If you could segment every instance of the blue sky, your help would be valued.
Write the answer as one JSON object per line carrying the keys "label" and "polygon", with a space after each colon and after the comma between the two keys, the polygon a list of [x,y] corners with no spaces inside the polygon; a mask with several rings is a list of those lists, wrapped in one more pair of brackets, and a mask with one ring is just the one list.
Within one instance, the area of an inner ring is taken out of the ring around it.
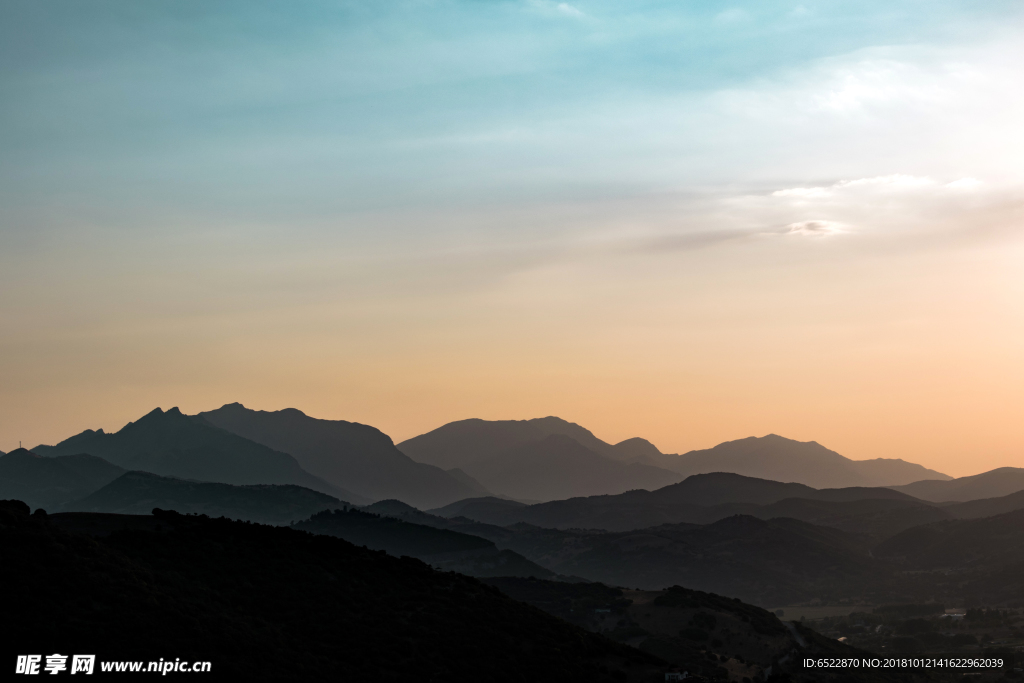
{"label": "blue sky", "polygon": [[[334,417],[370,422],[401,438],[462,417],[531,417],[548,413],[606,422],[612,436],[648,435],[670,452],[765,430],[817,439],[854,457],[904,452],[884,440],[901,429],[893,404],[866,409],[873,391],[858,383],[871,366],[894,403],[917,396],[935,363],[985,356],[994,363],[958,383],[1006,405],[1024,368],[1012,349],[1020,338],[1019,260],[1024,114],[1024,7],[1018,2],[556,2],[548,0],[379,2],[33,2],[0,6],[0,385],[0,450],[22,432],[47,441],[107,419],[124,422],[167,400],[201,409],[236,399],[270,409],[280,402]],[[955,435],[935,436],[946,454],[930,466],[953,468],[974,430],[998,431],[988,448],[1003,460],[1020,445],[996,426],[1000,411],[991,409]],[[775,409],[760,396],[783,377],[795,377],[791,398]],[[912,351],[967,328],[976,336],[930,351],[914,366]],[[824,401],[824,376],[857,399]],[[951,398],[927,414],[955,415],[963,406]],[[879,423],[876,436],[855,426],[858,420]],[[925,415],[909,432],[927,431]]]}

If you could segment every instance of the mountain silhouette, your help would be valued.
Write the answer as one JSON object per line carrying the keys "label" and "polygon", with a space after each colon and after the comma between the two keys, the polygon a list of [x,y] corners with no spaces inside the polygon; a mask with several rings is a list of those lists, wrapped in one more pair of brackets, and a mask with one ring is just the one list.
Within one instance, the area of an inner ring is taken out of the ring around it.
{"label": "mountain silhouette", "polygon": [[[552,436],[568,437],[594,453],[619,463],[645,465],[685,476],[715,472],[730,472],[763,479],[800,483],[817,488],[833,488],[857,486],[895,486],[928,479],[950,479],[947,475],[898,459],[851,460],[814,442],[801,442],[774,435],[747,438],[723,443],[710,449],[694,451],[681,455],[661,453],[650,441],[636,437],[614,444],[605,442],[583,427],[556,417],[526,420],[490,421],[475,419],[453,422],[398,444],[398,448],[415,460],[446,468],[459,467],[478,479],[493,491],[517,497],[487,479],[482,463],[514,450],[520,455]],[[627,474],[618,490],[606,489],[592,493],[615,493],[634,488],[652,488]]]}
{"label": "mountain silhouette", "polygon": [[1024,468],[1002,467],[980,474],[943,481],[919,481],[900,486],[889,487],[917,498],[936,502],[963,501],[1000,497],[1024,490]]}
{"label": "mountain silhouette", "polygon": [[63,511],[115,513],[133,515],[147,514],[155,508],[173,510],[183,514],[190,513],[279,525],[307,518],[317,512],[341,507],[349,504],[329,495],[296,485],[237,485],[189,481],[145,472],[133,471],[124,474],[110,483],[82,499],[64,505]]}
{"label": "mountain silhouette", "polygon": [[134,422],[130,423],[113,435],[89,429],[54,446],[41,446],[34,449],[37,453],[48,456],[82,453],[94,455],[125,469],[145,471],[160,475],[202,481],[235,484],[296,484],[352,502],[363,502],[360,498],[305,471],[291,455],[272,449],[219,428],[200,418],[190,417],[173,408],[165,412],[158,408]]}
{"label": "mountain silhouette", "polygon": [[[901,501],[901,508],[926,508],[918,518],[907,512],[901,522],[893,521],[894,527],[918,519],[919,523],[945,518],[941,513],[932,513],[933,507],[900,492],[884,487],[854,487],[835,489],[816,489],[802,484],[777,482],[729,473],[711,473],[688,477],[681,482],[650,491],[635,490],[616,495],[580,497],[525,506],[503,505],[487,499],[471,499],[434,511],[444,517],[462,516],[485,523],[505,525],[523,522],[547,528],[582,528],[625,531],[669,523],[689,523],[706,524],[737,514],[759,516],[796,516],[817,522],[823,517],[842,517],[853,513],[838,509],[824,510],[823,504],[838,504],[864,500]],[[790,504],[786,514],[772,514],[772,508],[761,509],[788,499],[800,499],[809,501],[801,506],[806,515],[797,515],[797,504]],[[861,513],[869,517],[883,509],[896,509],[862,504]],[[855,520],[852,525],[860,530]]]}
{"label": "mountain silhouette", "polygon": [[859,486],[893,486],[929,479],[943,480],[950,479],[947,475],[898,459],[851,460],[814,442],[801,442],[771,434],[763,437],[752,437],[726,442],[709,449],[692,451],[678,456],[677,465],[671,469],[688,475],[715,472],[731,472],[757,478],[800,483],[817,488],[833,488]]}
{"label": "mountain silhouette", "polygon": [[589,450],[609,458],[622,459],[622,453],[613,446],[599,439],[583,427],[556,417],[547,417],[528,420],[487,421],[479,419],[470,419],[449,423],[435,430],[400,443],[398,448],[415,460],[436,465],[448,469],[457,467],[464,469],[470,464],[518,446],[538,442],[552,435],[568,436]]}
{"label": "mountain silhouette", "polygon": [[594,437],[586,428],[549,416],[537,420],[489,422],[475,419],[452,423],[399,444],[398,448],[415,460],[443,467],[462,469],[489,490],[516,499],[553,500],[575,496],[618,493],[635,488],[657,488],[679,480],[678,474],[641,462],[624,462],[621,450]]}
{"label": "mountain silhouette", "polygon": [[0,499],[21,499],[34,508],[43,508],[51,511],[68,502],[84,496],[107,484],[123,473],[123,469],[95,456],[80,454],[68,455],[52,458],[42,457],[21,447],[0,457]]}
{"label": "mountain silhouette", "polygon": [[344,421],[323,420],[310,417],[295,408],[272,412],[249,410],[238,402],[198,415],[210,423],[237,435],[294,456],[303,468],[336,486],[350,490],[367,501],[396,498],[418,507],[438,507],[459,499],[487,494],[486,489],[463,472],[450,473],[432,465],[416,462],[394,446],[390,437],[373,427]]}

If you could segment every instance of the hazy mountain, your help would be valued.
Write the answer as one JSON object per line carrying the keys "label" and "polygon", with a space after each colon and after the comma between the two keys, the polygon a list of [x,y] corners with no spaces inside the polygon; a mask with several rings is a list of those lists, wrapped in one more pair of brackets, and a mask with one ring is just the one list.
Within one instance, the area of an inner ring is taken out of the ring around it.
{"label": "hazy mountain", "polygon": [[0,499],[16,499],[24,501],[34,508],[42,508],[53,511],[66,502],[85,496],[108,483],[123,473],[123,469],[97,457],[81,454],[68,455],[52,458],[41,457],[25,449],[19,448],[0,457]]}
{"label": "hazy mountain", "polygon": [[212,660],[216,680],[289,681],[349,680],[354,681],[425,680],[464,682],[481,680],[481,672],[500,672],[510,680],[618,681],[639,683],[661,675],[663,664],[654,657],[566,623],[463,575],[435,571],[420,561],[359,548],[340,539],[290,529],[168,513],[146,518],[150,528],[91,538],[62,530],[63,525],[84,513],[53,514],[47,522],[29,516],[15,504],[0,505],[0,583],[19,588],[5,592],[5,614],[16,615],[17,626],[5,632],[5,647],[14,652],[31,652],[44,640],[54,653],[104,653],[116,642],[118,658],[152,662],[171,653],[185,661]]}
{"label": "hazy mountain", "polygon": [[125,474],[85,498],[63,506],[65,511],[97,512],[137,515],[149,514],[154,508],[242,520],[279,525],[305,519],[318,512],[342,507],[349,504],[329,495],[296,485],[237,485],[189,481],[145,472],[132,471]]}
{"label": "hazy mountain", "polygon": [[352,502],[364,502],[361,498],[305,471],[293,457],[219,428],[202,419],[183,415],[176,407],[165,412],[158,408],[114,434],[88,430],[53,446],[38,446],[35,451],[45,456],[85,453],[100,457],[122,468],[193,480],[239,484],[296,484]]}
{"label": "hazy mountain", "polygon": [[[521,455],[551,436],[568,437],[594,453],[615,461],[651,466],[686,476],[714,472],[728,472],[777,481],[802,483],[817,488],[900,485],[927,479],[948,480],[947,475],[899,459],[851,460],[814,442],[800,442],[774,435],[754,437],[727,442],[710,449],[694,451],[681,455],[661,453],[651,442],[635,437],[613,445],[603,441],[581,426],[555,417],[548,417],[531,420],[489,421],[474,419],[454,422],[398,444],[398,448],[415,460],[447,468],[460,467],[492,490],[511,495],[497,484],[487,482],[487,471],[475,469],[478,463],[492,462],[511,452]],[[634,488],[652,488],[631,480],[617,491],[603,490],[591,493],[613,493]]]}
{"label": "hazy mountain", "polygon": [[470,419],[449,423],[435,430],[400,443],[397,448],[417,461],[436,465],[446,469],[458,467],[464,469],[468,465],[477,461],[491,458],[514,447],[541,441],[552,435],[568,436],[587,449],[609,458],[618,459],[623,455],[613,446],[599,439],[583,427],[556,417],[546,417],[528,420],[487,421],[479,419]]}
{"label": "hazy mountain", "polygon": [[751,437],[723,443],[709,449],[692,451],[679,456],[675,470],[689,475],[714,472],[731,472],[753,477],[805,484],[817,488],[830,488],[860,486],[890,486],[928,479],[945,480],[948,476],[912,463],[897,459],[851,460],[814,442],[799,442],[772,434],[764,437]]}
{"label": "hazy mountain", "polygon": [[1024,490],[1024,468],[1003,467],[981,474],[943,481],[918,481],[906,485],[889,487],[918,498],[935,502],[956,501],[964,501],[1000,497]]}
{"label": "hazy mountain", "polygon": [[472,576],[510,576],[556,578],[556,574],[510,550],[498,550],[492,541],[464,533],[413,523],[396,518],[355,509],[322,512],[292,526],[296,529],[342,538],[356,545],[387,552],[392,555],[414,557],[445,571],[455,571]]}
{"label": "hazy mountain", "polygon": [[429,433],[399,444],[400,449],[414,459],[447,468],[458,467],[490,490],[513,498],[549,500],[578,496],[620,492],[635,488],[657,488],[679,480],[679,475],[641,462],[627,463],[622,461],[614,447],[599,440],[582,427],[551,417],[536,420],[492,422],[473,420],[451,423]]}
{"label": "hazy mountain", "polygon": [[[871,499],[903,501],[924,505],[909,496],[888,488],[853,487],[841,489],[815,489],[801,484],[776,482],[729,473],[713,473],[688,477],[684,481],[652,491],[635,490],[616,495],[581,497],[521,507],[495,504],[488,501],[464,501],[436,512],[442,516],[450,517],[460,515],[485,523],[503,525],[523,522],[547,528],[583,528],[625,531],[663,524],[684,522],[705,524],[736,514],[784,516],[761,511],[761,507],[789,499],[840,503]],[[807,514],[822,515],[819,507]],[[940,517],[926,517],[921,521],[931,521]]]}
{"label": "hazy mountain", "polygon": [[463,472],[450,473],[432,465],[416,462],[394,446],[390,437],[373,427],[356,423],[311,418],[295,408],[271,412],[250,410],[237,402],[198,415],[212,424],[245,438],[294,456],[303,468],[336,486],[345,488],[370,501],[391,498],[396,498],[418,507],[436,507],[463,498],[489,494],[486,489]]}

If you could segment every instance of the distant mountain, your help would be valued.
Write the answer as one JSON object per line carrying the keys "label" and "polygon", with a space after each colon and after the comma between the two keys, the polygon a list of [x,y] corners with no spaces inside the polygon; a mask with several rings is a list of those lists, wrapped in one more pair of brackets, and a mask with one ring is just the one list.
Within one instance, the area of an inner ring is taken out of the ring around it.
{"label": "distant mountain", "polygon": [[772,434],[764,437],[751,437],[723,443],[710,449],[693,451],[680,455],[674,470],[688,475],[715,472],[731,472],[757,478],[800,483],[817,488],[832,488],[858,486],[892,486],[927,479],[945,480],[950,479],[947,475],[898,459],[851,460],[814,442],[800,442]]}
{"label": "distant mountain", "polygon": [[962,501],[1001,497],[1024,490],[1024,468],[1004,467],[980,474],[943,481],[918,481],[901,486],[889,487],[918,498],[935,502]]}
{"label": "distant mountain", "polygon": [[595,437],[589,430],[556,417],[547,417],[528,420],[486,421],[477,418],[453,422],[427,433],[398,444],[398,448],[415,460],[436,465],[448,469],[457,467],[465,469],[468,464],[491,458],[512,448],[541,441],[552,435],[567,436],[591,451],[609,458],[621,459],[622,453],[613,446]]}
{"label": "distant mountain", "polygon": [[414,557],[440,569],[458,572],[472,576],[513,576],[547,578],[556,578],[556,574],[510,550],[498,550],[492,541],[456,531],[418,524],[357,509],[326,511],[315,515],[309,519],[292,525],[295,529],[342,538],[356,545],[387,552],[397,557],[404,556]]}
{"label": "distant mountain", "polygon": [[345,507],[348,503],[329,495],[296,485],[237,485],[188,481],[144,472],[131,471],[84,498],[64,506],[63,511],[115,513],[133,515],[147,515],[155,508],[176,511],[183,514],[194,513],[267,524],[284,525],[307,518],[318,512]]}
{"label": "distant mountain", "polygon": [[[853,487],[841,489],[815,489],[801,484],[776,482],[729,473],[693,475],[680,482],[653,491],[635,490],[616,495],[580,497],[526,506],[499,505],[487,500],[463,501],[435,512],[444,517],[464,516],[483,523],[505,525],[523,522],[546,528],[582,528],[625,531],[670,523],[710,523],[735,514],[785,516],[762,508],[788,499],[802,499],[808,501],[803,507],[814,522],[821,516],[844,517],[844,511],[824,512],[820,503],[849,503],[862,500],[886,500],[907,502],[903,507],[926,506],[907,495],[887,488]],[[921,521],[932,521],[937,518],[927,512]],[[788,515],[795,515],[796,504],[789,504]]]}
{"label": "distant mountain", "polygon": [[490,492],[463,472],[446,472],[441,468],[415,461],[395,447],[390,437],[373,427],[356,423],[311,418],[295,408],[272,412],[250,410],[237,402],[213,411],[200,413],[199,417],[218,427],[245,438],[293,456],[304,469],[334,485],[355,492],[361,499],[376,500],[396,498],[418,507],[438,507],[462,498],[485,495]]}
{"label": "distant mountain", "polygon": [[84,496],[105,485],[123,473],[123,469],[100,458],[83,454],[66,455],[54,458],[42,457],[21,447],[0,457],[0,499],[21,499],[34,508],[42,508],[52,512],[65,503]]}
{"label": "distant mountain", "polygon": [[583,428],[556,418],[544,418],[539,420],[492,422],[473,420],[451,423],[431,432],[399,444],[399,448],[413,459],[447,468],[458,467],[491,491],[519,499],[550,500],[586,495],[617,493],[636,488],[657,488],[679,480],[678,474],[641,462],[625,462],[616,447],[599,440]]}
{"label": "distant mountain", "polygon": [[[508,492],[488,483],[485,476],[474,469],[477,463],[493,459],[510,451],[521,453],[552,436],[569,437],[588,450],[611,460],[660,468],[686,476],[715,472],[730,472],[763,479],[800,483],[817,488],[832,488],[858,486],[895,486],[928,479],[945,480],[947,475],[898,459],[851,460],[814,442],[800,442],[774,435],[754,437],[727,442],[710,449],[694,451],[681,455],[661,453],[650,441],[637,437],[613,445],[603,441],[581,426],[553,416],[531,420],[489,421],[473,419],[454,422],[398,444],[398,448],[415,460],[446,468],[459,467],[479,479],[493,491]],[[633,488],[652,488],[631,481],[617,491],[605,490],[592,493],[614,493]]]}
{"label": "distant mountain", "polygon": [[165,412],[158,408],[114,434],[88,430],[53,446],[40,446],[34,449],[38,454],[49,456],[84,453],[102,458],[122,468],[193,480],[234,484],[293,484],[305,487],[352,502],[365,502],[360,497],[320,479],[303,469],[291,455],[277,451],[217,427],[202,419],[183,415],[176,407]]}
{"label": "distant mountain", "polygon": [[171,653],[185,661],[213,661],[213,671],[197,678],[256,681],[384,681],[429,680],[459,683],[488,679],[568,682],[637,683],[663,677],[664,663],[656,657],[583,630],[508,597],[470,577],[434,570],[416,559],[392,557],[333,538],[284,528],[167,513],[135,517],[137,530],[93,538],[64,530],[85,513],[58,514],[42,522],[14,504],[0,504],[0,582],[5,588],[5,616],[17,626],[6,630],[4,645],[10,652],[30,652],[43,641],[60,653],[101,653],[116,643],[117,658],[152,662]]}

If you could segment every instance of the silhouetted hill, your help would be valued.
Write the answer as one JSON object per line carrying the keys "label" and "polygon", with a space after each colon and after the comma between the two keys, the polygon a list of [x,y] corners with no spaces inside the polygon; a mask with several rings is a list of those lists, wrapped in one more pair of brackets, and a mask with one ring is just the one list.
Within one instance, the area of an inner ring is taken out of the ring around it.
{"label": "silhouetted hill", "polygon": [[71,513],[38,519],[6,503],[0,511],[0,544],[6,560],[0,564],[1,585],[19,587],[5,596],[5,613],[18,624],[6,632],[4,647],[13,652],[36,652],[45,641],[49,652],[96,653],[98,658],[152,661],[170,655],[187,661],[212,660],[211,680],[308,681],[500,680],[643,681],[664,671],[656,658],[571,625],[506,596],[470,577],[434,571],[418,560],[363,549],[336,538],[284,528],[164,513],[149,518],[157,531],[129,530],[94,539],[61,530]]}
{"label": "silhouetted hill", "polygon": [[489,496],[485,497],[463,499],[437,509],[427,510],[428,513],[446,518],[459,516],[463,516],[479,520],[496,515],[502,515],[511,510],[515,510],[526,507],[526,505],[516,501]]}
{"label": "silhouetted hill", "polygon": [[250,410],[237,402],[199,415],[211,423],[228,431],[274,449],[291,454],[303,468],[336,486],[350,490],[369,501],[396,498],[418,507],[436,507],[463,498],[488,494],[484,488],[464,473],[449,473],[438,467],[415,461],[395,447],[390,437],[373,427],[357,423],[311,418],[295,408],[272,412]]}
{"label": "silhouetted hill", "polygon": [[114,434],[88,430],[53,446],[40,446],[35,449],[40,455],[51,456],[85,453],[100,457],[122,468],[187,479],[234,484],[296,484],[352,502],[365,502],[350,492],[330,484],[302,469],[295,458],[214,426],[202,419],[183,415],[176,407],[164,412],[158,408]]}
{"label": "silhouetted hill", "polygon": [[936,502],[963,501],[1001,497],[1024,490],[1024,468],[1002,467],[981,474],[944,481],[919,481],[905,485],[889,487],[920,499]]}
{"label": "silhouetted hill", "polygon": [[65,511],[96,512],[136,515],[145,514],[155,508],[173,510],[183,514],[191,513],[278,525],[304,519],[320,511],[342,507],[349,504],[329,495],[296,485],[237,485],[197,482],[135,471],[127,473],[88,496],[63,506]]}
{"label": "silhouetted hill", "polygon": [[[652,491],[635,490],[616,495],[580,497],[522,507],[467,503],[437,512],[443,516],[464,516],[484,523],[506,525],[521,522],[549,528],[583,528],[625,531],[669,523],[710,523],[735,514],[748,514],[766,518],[778,516],[811,516],[809,521],[830,516],[837,518],[854,513],[839,508],[825,513],[826,506],[803,504],[806,514],[796,512],[798,504],[790,504],[789,515],[761,507],[789,499],[837,503],[848,503],[861,500],[883,500],[906,501],[908,510],[914,505],[931,508],[907,495],[887,488],[854,487],[843,489],[815,489],[801,484],[776,482],[729,473],[712,473],[692,476],[681,482]],[[926,509],[921,520],[931,521],[945,517],[929,517]],[[870,515],[871,504],[865,504],[859,512]],[[912,519],[913,515],[908,511],[905,519]],[[900,506],[887,506],[891,511]]]}
{"label": "silhouetted hill", "polygon": [[338,537],[355,544],[377,550],[382,550],[394,556],[412,556],[442,570],[455,571],[472,576],[533,576],[543,578],[556,578],[556,574],[510,550],[499,550],[491,541],[465,533],[413,523],[396,518],[355,509],[322,512],[292,526],[296,529]]}
{"label": "silhouetted hill", "polygon": [[23,500],[34,508],[42,508],[52,511],[63,504],[86,495],[105,485],[125,471],[123,469],[94,456],[81,454],[67,455],[54,458],[44,458],[25,449],[17,449],[0,457],[0,498]]}
{"label": "silhouetted hill", "polygon": [[764,437],[750,437],[720,444],[710,449],[691,451],[679,456],[678,466],[672,469],[689,475],[714,472],[730,472],[758,478],[800,483],[817,488],[829,488],[863,486],[889,486],[927,479],[950,479],[947,475],[898,459],[851,460],[814,442],[800,442],[772,434]]}
{"label": "silhouetted hill", "polygon": [[[833,680],[832,672],[803,669],[794,655],[822,657],[862,657],[868,654],[831,638],[827,638],[798,623],[785,624],[773,613],[729,597],[673,586],[661,591],[644,591],[617,588],[598,583],[568,583],[531,579],[503,577],[483,580],[508,595],[595,632],[602,632],[659,656],[692,675],[711,680],[765,680],[770,669],[772,680]],[[876,671],[844,673],[843,681],[901,681],[899,674],[885,675]]]}
{"label": "silhouetted hill", "polygon": [[990,567],[1000,565],[1024,563],[1024,509],[1019,509],[1008,513],[987,518],[975,519],[947,520],[911,528],[884,541],[874,548],[874,553],[880,557],[896,559],[911,569],[936,569]]}
{"label": "silhouetted hill", "polygon": [[940,508],[951,518],[958,519],[967,519],[989,517],[999,515],[1024,508],[1024,491],[1020,491],[1003,497],[967,501],[944,506]]}
{"label": "silhouetted hill", "polygon": [[761,520],[748,516],[734,516],[709,525],[666,525],[622,533],[544,529],[518,524],[494,535],[497,546],[509,548],[554,571],[612,585],[659,589],[676,584],[736,597],[755,604],[790,604],[827,596],[844,597],[851,592],[859,592],[863,584],[880,575],[880,567],[869,557],[867,537],[787,519]]}

